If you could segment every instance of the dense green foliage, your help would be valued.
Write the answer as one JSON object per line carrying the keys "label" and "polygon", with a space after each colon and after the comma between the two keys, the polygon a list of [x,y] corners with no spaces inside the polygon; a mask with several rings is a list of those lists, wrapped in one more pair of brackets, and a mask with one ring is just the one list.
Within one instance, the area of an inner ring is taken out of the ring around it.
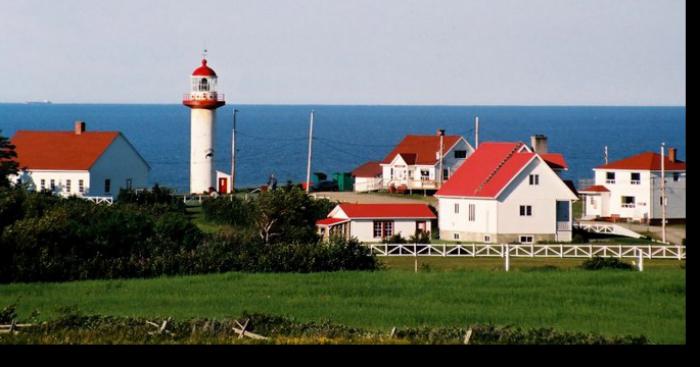
{"label": "dense green foliage", "polygon": [[604,257],[596,256],[587,260],[582,263],[581,268],[588,270],[614,269],[631,270],[635,268],[632,265],[622,261],[620,259],[613,257]]}
{"label": "dense green foliage", "polygon": [[[166,319],[164,324],[159,318],[152,326],[153,321],[145,318],[86,315],[73,308],[65,308],[58,318],[37,326],[25,329],[21,333],[0,338],[0,343],[25,344],[126,344],[130,343],[147,344],[205,344],[254,343],[277,344],[300,343],[338,343],[349,344],[356,343],[415,344],[463,344],[468,329],[459,327],[447,328],[424,327],[420,328],[396,328],[392,334],[382,330],[373,330],[351,327],[324,320],[320,322],[303,322],[290,318],[264,314],[252,314],[244,313],[236,319],[211,320],[204,318],[185,320]],[[594,333],[564,332],[550,328],[523,329],[509,326],[497,326],[490,324],[476,324],[468,326],[470,331],[469,344],[477,345],[490,344],[648,344],[646,336],[617,336],[609,337]],[[240,339],[234,328],[241,328],[235,321],[246,324],[247,331],[269,338],[265,340]],[[162,330],[154,325],[164,326]]]}
{"label": "dense green foliage", "polygon": [[0,187],[7,187],[11,186],[7,175],[13,175],[18,173],[19,165],[16,159],[18,157],[14,146],[7,137],[0,135]]}
{"label": "dense green foliage", "polygon": [[17,302],[17,312],[23,319],[34,310],[40,311],[38,322],[56,319],[58,307],[75,305],[88,314],[149,318],[160,323],[168,316],[181,320],[206,318],[220,320],[240,315],[246,311],[294,318],[300,322],[316,322],[327,319],[349,327],[382,330],[387,336],[392,328],[465,328],[474,324],[514,325],[524,329],[550,327],[562,331],[599,334],[611,337],[622,335],[646,335],[651,343],[684,343],[686,331],[686,297],[685,272],[679,268],[651,267],[643,272],[604,270],[592,272],[579,269],[539,271],[522,271],[516,266],[509,272],[483,265],[463,271],[444,271],[435,265],[437,261],[454,259],[437,257],[432,264],[434,271],[414,273],[412,262],[406,271],[390,270],[377,272],[357,271],[301,273],[233,273],[120,280],[97,280],[61,283],[0,284],[0,306]]}
{"label": "dense green foliage", "polygon": [[[313,225],[320,212],[326,209],[329,203],[313,200],[299,190],[281,190],[261,196],[252,206],[256,209],[250,214],[254,219],[259,210],[268,211],[268,217],[277,216],[273,227],[276,240],[266,243],[255,225],[239,226],[228,232],[204,235],[188,217],[184,205],[172,199],[169,190],[156,187],[150,191],[135,192],[123,190],[114,206],[98,205],[75,197],[64,199],[45,193],[28,192],[20,188],[0,189],[0,282],[31,281],[57,281],[102,278],[139,277],[233,271],[297,271],[372,270],[378,268],[377,262],[368,250],[353,241],[334,240],[329,243],[321,243],[315,233]],[[213,206],[225,214],[225,203],[239,203],[218,198]],[[283,215],[274,213],[274,208],[286,208]],[[275,204],[258,204],[265,199]]]}

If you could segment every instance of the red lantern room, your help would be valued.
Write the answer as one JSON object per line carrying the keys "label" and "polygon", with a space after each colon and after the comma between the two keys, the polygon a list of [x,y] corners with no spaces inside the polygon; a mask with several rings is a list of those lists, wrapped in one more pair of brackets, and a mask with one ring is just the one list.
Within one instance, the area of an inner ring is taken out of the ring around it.
{"label": "red lantern room", "polygon": [[214,70],[207,65],[207,60],[202,58],[202,64],[193,71],[191,78],[191,91],[183,97],[183,104],[191,108],[208,109],[215,109],[225,105],[224,94],[218,94],[216,90],[217,80],[217,76]]}

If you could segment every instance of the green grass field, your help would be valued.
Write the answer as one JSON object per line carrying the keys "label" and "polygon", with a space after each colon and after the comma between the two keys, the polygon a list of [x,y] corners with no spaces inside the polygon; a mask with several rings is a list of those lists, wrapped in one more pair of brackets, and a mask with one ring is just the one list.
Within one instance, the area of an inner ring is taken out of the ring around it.
{"label": "green grass field", "polygon": [[243,311],[282,315],[302,321],[319,321],[327,319],[344,325],[389,331],[392,327],[427,326],[464,326],[475,323],[490,323],[523,327],[551,327],[565,331],[597,332],[606,335],[645,335],[654,343],[685,343],[685,271],[674,261],[648,262],[645,272],[625,271],[587,271],[571,268],[581,261],[555,260],[555,270],[541,266],[545,263],[527,259],[514,259],[512,272],[499,271],[502,262],[479,259],[420,259],[433,270],[413,273],[413,258],[387,259],[389,270],[374,272],[347,272],[300,274],[255,274],[233,273],[167,278],[0,285],[0,307],[18,301],[19,318],[28,317],[32,310],[40,310],[40,319],[53,318],[60,306],[78,306],[82,312],[116,316],[171,317],[179,319],[198,317],[222,318],[239,316]]}

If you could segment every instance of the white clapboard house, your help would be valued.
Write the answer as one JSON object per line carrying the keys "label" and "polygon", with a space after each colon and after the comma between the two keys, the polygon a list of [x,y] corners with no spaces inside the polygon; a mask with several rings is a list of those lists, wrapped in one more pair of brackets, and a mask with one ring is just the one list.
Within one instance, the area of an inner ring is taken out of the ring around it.
{"label": "white clapboard house", "polygon": [[[380,163],[382,173],[381,188],[386,189],[402,187],[411,190],[435,190],[439,187],[441,179],[439,175],[440,164],[442,163],[442,182],[446,182],[457,169],[474,150],[472,146],[461,136],[444,134],[444,130],[438,130],[437,135],[407,135]],[[442,150],[442,161],[440,158]]]}
{"label": "white clapboard house", "polygon": [[572,241],[572,202],[578,198],[570,187],[563,181],[555,170],[566,165],[561,155],[555,155],[555,162],[549,162],[525,144],[518,142],[485,142],[469,157],[435,195],[438,199],[438,225],[441,239],[467,242],[532,243],[539,241]]}
{"label": "white clapboard house", "polygon": [[338,235],[348,239],[355,238],[363,242],[378,242],[397,234],[406,239],[420,231],[427,233],[432,231],[432,221],[437,218],[428,205],[424,204],[362,204],[340,203],[330,212],[327,217],[316,222],[317,231],[325,240],[334,235]]}
{"label": "white clapboard house", "polygon": [[19,130],[10,140],[15,145],[20,169],[18,175],[10,178],[12,182],[27,184],[30,190],[49,190],[61,196],[86,196],[115,197],[121,188],[145,188],[148,184],[149,165],[126,138],[120,132],[110,131],[86,131],[86,123],[78,120],[73,131],[35,131]]}
{"label": "white clapboard house", "polygon": [[[661,154],[653,152],[644,152],[633,156],[601,165],[593,169],[595,177],[593,185],[579,191],[585,203],[582,214],[584,219],[619,220],[628,220],[654,224],[660,222],[662,216],[661,197]],[[686,214],[686,163],[677,159],[677,149],[671,148],[664,160],[664,166],[666,206],[666,217],[669,222],[681,222],[685,220]]]}

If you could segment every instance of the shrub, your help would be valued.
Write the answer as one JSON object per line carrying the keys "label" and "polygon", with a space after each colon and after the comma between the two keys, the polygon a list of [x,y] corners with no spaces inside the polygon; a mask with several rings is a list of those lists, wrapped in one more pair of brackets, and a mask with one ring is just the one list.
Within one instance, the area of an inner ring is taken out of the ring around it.
{"label": "shrub", "polygon": [[408,243],[429,244],[431,243],[431,236],[430,232],[420,231],[416,231],[414,235],[413,235],[408,239]]}
{"label": "shrub", "polygon": [[635,268],[633,266],[618,259],[613,257],[604,257],[597,256],[582,262],[581,268],[588,270],[615,269],[619,269],[630,270]]}
{"label": "shrub", "polygon": [[382,243],[397,244],[404,244],[408,242],[398,233],[393,235],[382,240]]}

